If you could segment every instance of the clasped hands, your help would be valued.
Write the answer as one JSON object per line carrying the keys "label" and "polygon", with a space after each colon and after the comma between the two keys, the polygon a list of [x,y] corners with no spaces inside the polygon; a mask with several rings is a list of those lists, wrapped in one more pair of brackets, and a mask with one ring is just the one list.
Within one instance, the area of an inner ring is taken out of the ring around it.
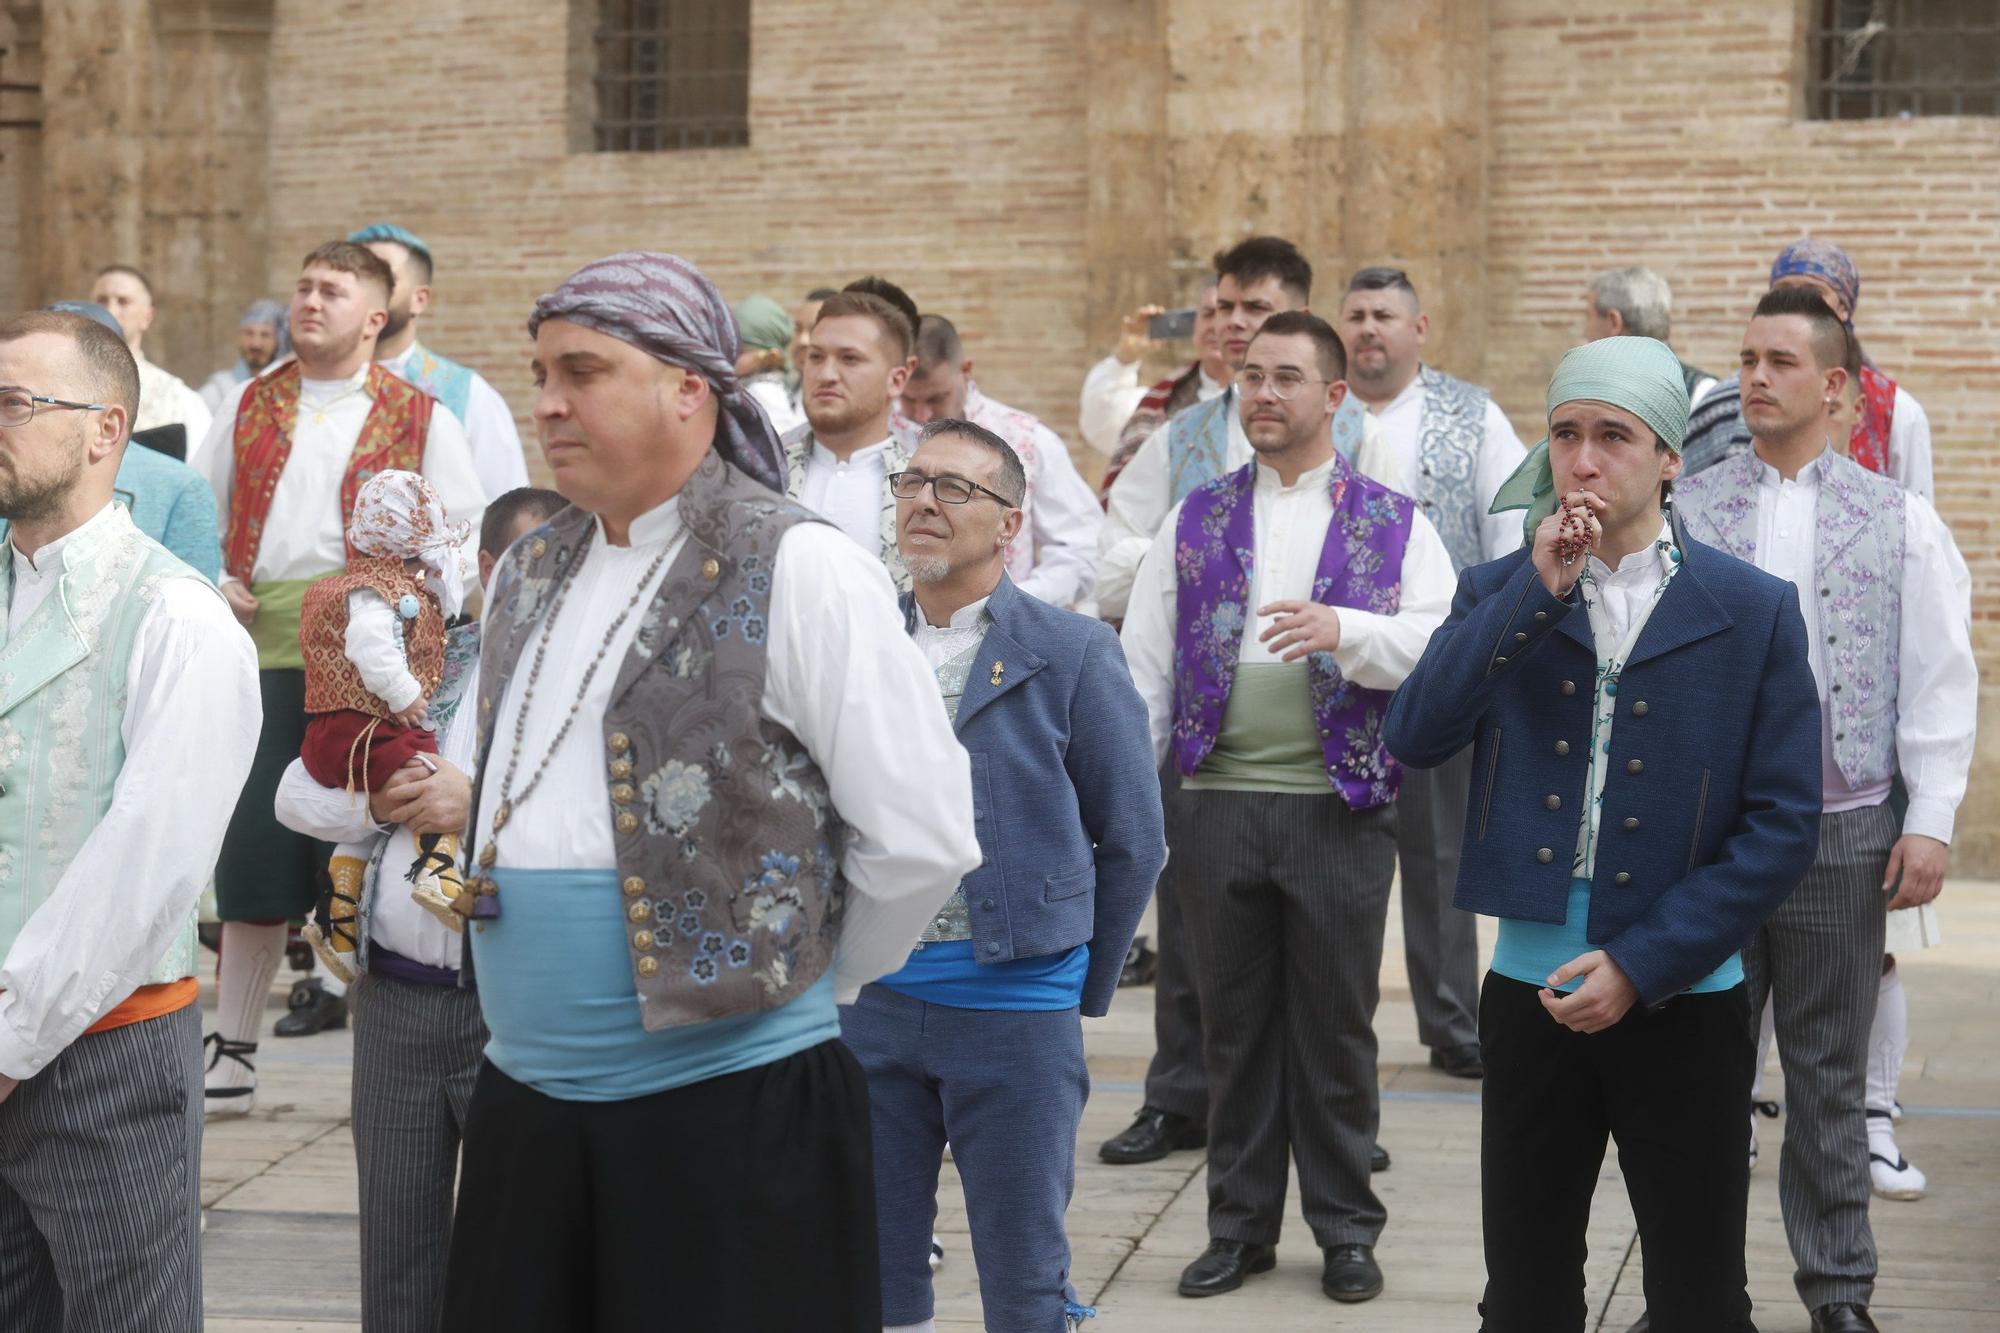
{"label": "clasped hands", "polygon": [[[1604,950],[1592,950],[1562,965],[1547,978],[1547,988],[1538,991],[1544,1008],[1556,1022],[1571,1030],[1586,1034],[1599,1032],[1616,1025],[1639,1000],[1639,991],[1618,965]],[[1580,976],[1585,978],[1582,985],[1568,995],[1552,989]]]}

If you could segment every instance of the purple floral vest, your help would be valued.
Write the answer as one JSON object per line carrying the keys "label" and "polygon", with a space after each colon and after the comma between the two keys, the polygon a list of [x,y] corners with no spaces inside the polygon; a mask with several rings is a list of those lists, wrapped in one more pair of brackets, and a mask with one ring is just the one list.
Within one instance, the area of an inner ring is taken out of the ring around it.
{"label": "purple floral vest", "polygon": [[[1192,776],[1215,746],[1248,618],[1255,535],[1253,508],[1255,461],[1197,488],[1186,497],[1178,522],[1175,548],[1178,588],[1173,745],[1178,771]],[[1402,559],[1412,525],[1413,501],[1356,473],[1336,454],[1329,480],[1333,512],[1313,585],[1312,601],[1386,615],[1399,610]],[[1391,802],[1400,786],[1401,769],[1383,744],[1380,731],[1391,693],[1357,687],[1342,676],[1330,653],[1316,653],[1307,658],[1314,712],[1330,782],[1352,810],[1366,810]]]}

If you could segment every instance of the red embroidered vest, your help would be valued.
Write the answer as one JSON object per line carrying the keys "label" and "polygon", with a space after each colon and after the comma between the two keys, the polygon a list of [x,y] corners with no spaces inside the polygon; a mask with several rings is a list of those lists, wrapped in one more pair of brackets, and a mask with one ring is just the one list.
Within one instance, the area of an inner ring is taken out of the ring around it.
{"label": "red embroidered vest", "polygon": [[420,575],[405,568],[401,558],[351,555],[347,573],[316,581],[305,591],[301,614],[300,637],[306,675],[305,713],[312,714],[349,710],[386,718],[388,709],[363,683],[358,669],[346,655],[345,638],[348,621],[347,594],[360,589],[373,590],[395,609],[403,596],[414,596],[419,610],[415,619],[402,619],[406,661],[427,699],[435,694],[443,677],[446,631],[439,600],[427,592]]}
{"label": "red embroidered vest", "polygon": [[[227,527],[223,544],[225,573],[249,585],[275,491],[290,454],[298,416],[302,370],[295,360],[275,372],[251,382],[240,401],[233,432],[234,470]],[[420,472],[431,414],[436,400],[372,362],[367,370],[366,389],[373,403],[355,444],[340,488],[343,532],[349,522],[358,488],[374,473],[392,468]]]}

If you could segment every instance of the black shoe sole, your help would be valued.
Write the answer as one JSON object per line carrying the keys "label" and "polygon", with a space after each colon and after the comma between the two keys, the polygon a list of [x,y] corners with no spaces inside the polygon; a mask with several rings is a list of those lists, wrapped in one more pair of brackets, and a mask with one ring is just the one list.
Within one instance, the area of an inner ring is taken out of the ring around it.
{"label": "black shoe sole", "polygon": [[1363,1292],[1341,1292],[1323,1285],[1322,1289],[1324,1294],[1334,1301],[1345,1304],[1359,1304],[1378,1297],[1384,1291],[1384,1285],[1379,1279],[1370,1290]]}
{"label": "black shoe sole", "polygon": [[286,1024],[289,1020],[289,1016],[274,1025],[273,1034],[277,1037],[301,1037],[315,1035],[328,1030],[343,1029],[347,1026],[347,1016],[344,1012],[337,1017],[321,1022],[314,1022],[310,1027],[294,1027],[287,1031]]}
{"label": "black shoe sole", "polygon": [[1190,1298],[1200,1298],[1223,1294],[1240,1289],[1246,1277],[1272,1271],[1276,1265],[1275,1253],[1247,1264],[1234,1281],[1226,1285],[1191,1288],[1184,1283],[1176,1285],[1178,1294]]}
{"label": "black shoe sole", "polygon": [[1174,1152],[1197,1150],[1206,1148],[1206,1135],[1202,1134],[1188,1139],[1174,1139],[1158,1149],[1141,1154],[1114,1149],[1109,1142],[1100,1146],[1098,1155],[1101,1162],[1113,1165],[1125,1165],[1140,1164],[1161,1160]]}

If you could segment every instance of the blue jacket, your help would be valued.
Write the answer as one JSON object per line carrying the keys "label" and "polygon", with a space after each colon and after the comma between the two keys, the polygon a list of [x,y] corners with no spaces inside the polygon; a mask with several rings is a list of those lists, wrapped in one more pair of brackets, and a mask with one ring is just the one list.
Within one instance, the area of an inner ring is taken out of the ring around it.
{"label": "blue jacket", "polygon": [[[1620,678],[1586,938],[1611,956],[1651,1006],[1704,977],[1742,946],[1800,881],[1816,855],[1821,804],[1820,709],[1793,585],[1682,535],[1683,566],[1655,607]],[[1585,790],[1597,660],[1587,615],[1575,590],[1561,602],[1549,595],[1525,550],[1463,571],[1451,614],[1391,704],[1384,735],[1391,752],[1411,767],[1437,766],[1472,743],[1474,768],[1455,903],[1467,911],[1539,922],[1563,921]]]}
{"label": "blue jacket", "polygon": [[128,507],[135,526],[215,584],[221,573],[221,550],[214,494],[207,480],[187,464],[142,445],[128,443],[114,482],[116,497]]}
{"label": "blue jacket", "polygon": [[[992,620],[960,701],[954,730],[970,756],[975,824],[984,860],[962,883],[980,964],[1061,953],[1086,942],[1091,956],[1080,1007],[1086,1017],[1107,1013],[1134,932],[1166,859],[1163,813],[1145,706],[1133,685],[1116,633],[1096,619],[1053,607],[1020,590],[1004,575],[986,605]],[[907,624],[914,630],[917,612],[912,594],[902,595]]]}

